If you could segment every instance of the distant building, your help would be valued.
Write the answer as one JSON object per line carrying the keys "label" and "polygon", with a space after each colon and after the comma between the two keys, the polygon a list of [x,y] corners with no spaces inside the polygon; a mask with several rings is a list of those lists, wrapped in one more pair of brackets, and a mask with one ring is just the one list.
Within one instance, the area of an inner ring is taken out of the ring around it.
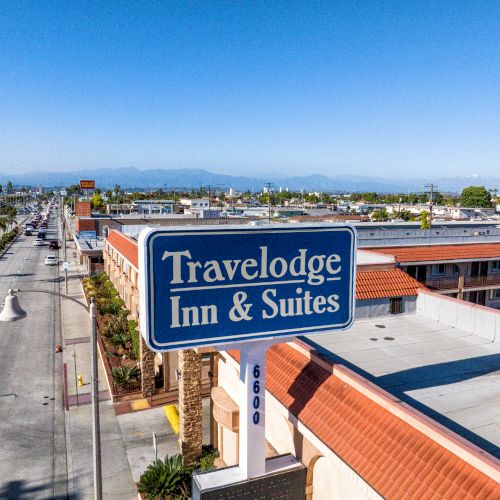
{"label": "distant building", "polygon": [[301,208],[291,207],[279,207],[272,209],[272,213],[273,217],[280,218],[287,218],[295,216],[303,215],[305,212],[305,210]]}
{"label": "distant building", "polygon": [[149,215],[170,214],[174,213],[175,202],[171,200],[135,200],[133,203],[136,212],[140,215]]}
{"label": "distant building", "polygon": [[477,304],[500,309],[500,242],[487,243],[405,246],[378,248],[369,248],[371,252],[382,254],[394,258],[396,264],[405,272],[429,288],[441,294],[460,299]]}
{"label": "distant building", "polygon": [[74,209],[76,217],[77,216],[91,216],[91,202],[87,201],[77,201],[75,204],[75,209]]}
{"label": "distant building", "polygon": [[106,203],[106,212],[108,215],[131,214],[137,211],[137,207],[132,203]]}
{"label": "distant building", "polygon": [[180,203],[184,208],[184,213],[195,214],[202,210],[206,210],[210,208],[210,203],[208,198],[201,199],[180,199]]}

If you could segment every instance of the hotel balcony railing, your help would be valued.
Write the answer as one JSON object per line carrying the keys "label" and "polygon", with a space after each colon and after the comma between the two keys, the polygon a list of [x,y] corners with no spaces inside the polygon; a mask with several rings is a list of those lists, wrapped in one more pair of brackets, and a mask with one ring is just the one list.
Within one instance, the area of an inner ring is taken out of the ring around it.
{"label": "hotel balcony railing", "polygon": [[[464,289],[471,288],[495,286],[496,285],[500,286],[500,273],[498,274],[492,274],[488,276],[466,276],[464,282]],[[459,285],[459,281],[458,277],[446,277],[442,278],[427,278],[425,285],[431,289],[437,290],[458,289]]]}

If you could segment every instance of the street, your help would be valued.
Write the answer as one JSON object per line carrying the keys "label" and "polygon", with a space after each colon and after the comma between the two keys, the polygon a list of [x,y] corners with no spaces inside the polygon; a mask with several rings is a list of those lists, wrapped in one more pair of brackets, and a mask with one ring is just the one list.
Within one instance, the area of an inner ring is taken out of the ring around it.
{"label": "street", "polygon": [[[55,345],[61,343],[60,309],[59,298],[54,294],[22,292],[18,294],[22,308],[28,313],[26,318],[13,323],[0,322],[0,443],[0,498],[67,498],[67,476],[61,354],[55,354]],[[59,277],[58,266],[44,266],[44,258],[50,254],[58,255],[58,251],[48,250],[48,240],[57,238],[57,213],[53,210],[44,247],[33,247],[34,236],[21,235],[0,260],[0,303],[10,287],[24,290],[40,290],[59,293]]]}

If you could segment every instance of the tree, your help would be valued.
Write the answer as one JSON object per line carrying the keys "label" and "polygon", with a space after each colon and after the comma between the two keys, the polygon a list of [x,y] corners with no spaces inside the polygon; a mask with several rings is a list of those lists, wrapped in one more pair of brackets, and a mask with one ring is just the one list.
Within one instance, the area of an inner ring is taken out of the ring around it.
{"label": "tree", "polygon": [[482,186],[469,186],[462,191],[461,196],[461,206],[463,207],[476,208],[481,207],[485,208],[489,208],[492,206],[491,199],[491,193]]}
{"label": "tree", "polygon": [[385,208],[381,208],[373,211],[372,216],[372,220],[380,221],[384,221],[388,219],[389,217],[387,210]]}
{"label": "tree", "polygon": [[410,221],[412,218],[412,214],[409,210],[403,209],[402,209],[399,214],[399,218],[404,220],[405,221]]}
{"label": "tree", "polygon": [[93,195],[92,200],[92,206],[94,210],[100,210],[103,208],[104,204],[101,194],[96,190]]}
{"label": "tree", "polygon": [[423,210],[420,215],[421,223],[420,228],[423,229],[429,229],[430,227],[429,216],[429,212],[425,210]]}
{"label": "tree", "polygon": [[8,194],[14,193],[13,192],[13,185],[11,181],[8,181],[7,185],[7,189],[6,190]]}

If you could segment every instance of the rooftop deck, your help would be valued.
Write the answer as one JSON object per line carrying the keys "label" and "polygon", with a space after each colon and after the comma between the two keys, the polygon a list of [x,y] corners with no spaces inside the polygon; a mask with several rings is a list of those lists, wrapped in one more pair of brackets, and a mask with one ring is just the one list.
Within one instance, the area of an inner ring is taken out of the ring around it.
{"label": "rooftop deck", "polygon": [[495,343],[466,331],[448,326],[418,314],[381,317],[356,321],[350,331],[310,335],[303,338],[329,358],[345,365],[493,455],[500,459],[500,343]]}

